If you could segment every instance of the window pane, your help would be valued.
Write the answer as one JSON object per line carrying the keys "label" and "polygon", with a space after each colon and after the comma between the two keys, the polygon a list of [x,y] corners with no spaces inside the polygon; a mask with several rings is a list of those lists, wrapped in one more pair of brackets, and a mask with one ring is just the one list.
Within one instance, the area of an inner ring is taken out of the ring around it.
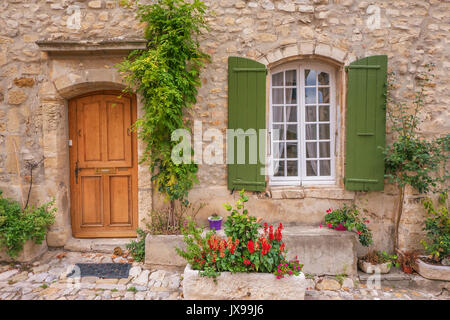
{"label": "window pane", "polygon": [[298,176],[298,161],[287,161],[287,176]]}
{"label": "window pane", "polygon": [[277,124],[273,125],[273,140],[283,140],[285,139],[284,130],[284,125],[282,124]]}
{"label": "window pane", "polygon": [[320,160],[320,176],[330,176],[331,174],[331,161],[329,160]]}
{"label": "window pane", "polygon": [[306,145],[306,158],[316,158],[317,156],[317,143],[315,142],[307,142]]}
{"label": "window pane", "polygon": [[296,80],[297,76],[296,74],[296,70],[288,70],[290,71],[286,71],[285,75],[286,79],[286,86],[296,86]]}
{"label": "window pane", "polygon": [[307,176],[317,176],[317,161],[306,161],[306,172]]}
{"label": "window pane", "polygon": [[315,124],[308,124],[306,125],[305,126],[305,136],[306,140],[316,140],[317,138],[316,127],[318,126]]}
{"label": "window pane", "polygon": [[272,90],[272,103],[275,104],[284,104],[283,93],[284,93],[284,89],[282,88],[275,88],[273,89]]}
{"label": "window pane", "polygon": [[324,103],[330,103],[330,89],[328,88],[319,88],[319,94],[318,92],[319,98],[318,102],[321,104]]}
{"label": "window pane", "polygon": [[329,114],[330,107],[328,106],[319,106],[319,121],[330,121],[330,112]]}
{"label": "window pane", "polygon": [[305,88],[305,103],[308,104],[316,104],[316,88]]}
{"label": "window pane", "polygon": [[307,86],[314,85],[316,85],[316,72],[313,70],[305,70],[305,82]]}
{"label": "window pane", "polygon": [[316,121],[317,117],[316,116],[316,107],[314,106],[306,106],[305,117],[306,122],[312,122]]}
{"label": "window pane", "polygon": [[320,124],[319,129],[319,139],[323,140],[328,139],[330,139],[330,125],[328,124]]}
{"label": "window pane", "polygon": [[320,142],[319,145],[319,157],[322,158],[329,158],[330,156],[330,142]]}
{"label": "window pane", "polygon": [[283,80],[283,72],[279,72],[281,73],[274,74],[272,77],[272,86],[282,86],[284,85]]}
{"label": "window pane", "polygon": [[297,106],[290,106],[286,107],[286,112],[287,122],[297,122]]}
{"label": "window pane", "polygon": [[297,138],[297,125],[287,125],[286,132],[286,140],[296,140]]}
{"label": "window pane", "polygon": [[329,85],[329,74],[324,72],[320,72],[318,76],[319,85]]}
{"label": "window pane", "polygon": [[284,107],[280,106],[273,106],[273,122],[284,122],[284,116],[283,111]]}
{"label": "window pane", "polygon": [[285,151],[284,153],[285,147],[284,149],[285,143],[283,142],[279,143],[274,143],[274,152],[273,157],[277,159],[281,159],[285,158]]}
{"label": "window pane", "polygon": [[284,160],[280,160],[282,161],[274,161],[274,176],[285,176],[284,173]]}
{"label": "window pane", "polygon": [[286,104],[296,104],[297,102],[297,89],[295,88],[286,88]]}
{"label": "window pane", "polygon": [[297,143],[287,143],[286,146],[287,154],[287,158],[297,158],[298,155],[297,150]]}

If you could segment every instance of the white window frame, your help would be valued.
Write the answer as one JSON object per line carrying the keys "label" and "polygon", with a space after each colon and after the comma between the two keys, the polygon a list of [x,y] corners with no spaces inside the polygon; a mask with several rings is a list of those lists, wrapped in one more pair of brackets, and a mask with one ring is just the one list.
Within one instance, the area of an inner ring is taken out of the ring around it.
{"label": "white window frame", "polygon": [[[273,124],[272,87],[272,76],[279,72],[292,70],[296,70],[297,78],[297,119],[298,123],[297,134],[298,140],[297,153],[297,157],[299,164],[297,176],[283,177],[269,176],[269,185],[278,186],[332,185],[336,185],[336,142],[337,138],[336,134],[337,114],[336,91],[336,72],[335,68],[329,65],[317,62],[309,62],[299,61],[281,65],[281,66],[271,69],[269,73],[269,80],[270,84],[269,88],[269,130],[270,144],[268,157],[270,166],[273,166],[273,135],[272,128]],[[331,159],[330,164],[330,176],[306,176],[306,152],[305,129],[305,79],[304,77],[305,69],[310,69],[319,72],[325,72],[329,74],[330,80],[330,155]],[[288,120],[284,119],[285,124]]]}

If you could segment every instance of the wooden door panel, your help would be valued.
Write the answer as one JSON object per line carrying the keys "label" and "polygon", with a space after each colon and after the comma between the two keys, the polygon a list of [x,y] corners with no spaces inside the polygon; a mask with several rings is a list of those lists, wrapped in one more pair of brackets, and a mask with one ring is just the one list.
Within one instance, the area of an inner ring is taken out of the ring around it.
{"label": "wooden door panel", "polygon": [[102,161],[102,142],[103,138],[102,129],[102,117],[103,113],[102,106],[102,101],[97,97],[88,97],[80,99],[77,103],[77,123],[79,143],[78,148],[79,157],[78,158],[80,168],[90,168],[98,166]]}
{"label": "wooden door panel", "polygon": [[129,101],[120,101],[110,98],[105,101],[106,107],[106,142],[107,152],[105,161],[117,167],[131,167],[132,163],[131,137],[131,111]]}
{"label": "wooden door panel", "polygon": [[69,101],[69,134],[72,144],[70,151],[71,181],[71,211],[73,235],[80,238],[111,237],[135,237],[137,225],[137,135],[129,129],[136,118],[136,97],[118,97],[120,93],[105,93],[76,98]]}
{"label": "wooden door panel", "polygon": [[131,225],[132,202],[131,187],[131,176],[109,176],[110,214],[110,219],[109,226]]}
{"label": "wooden door panel", "polygon": [[80,184],[80,192],[81,222],[81,227],[97,226],[102,226],[103,224],[102,206],[103,190],[102,184],[101,177],[97,176],[82,176],[79,178]]}

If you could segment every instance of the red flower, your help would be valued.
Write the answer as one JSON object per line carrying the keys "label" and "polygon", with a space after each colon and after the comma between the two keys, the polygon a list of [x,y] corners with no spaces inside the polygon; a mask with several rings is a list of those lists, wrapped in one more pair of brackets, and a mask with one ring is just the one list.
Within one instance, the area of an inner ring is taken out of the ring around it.
{"label": "red flower", "polygon": [[264,223],[264,231],[266,234],[268,226],[267,223]]}
{"label": "red flower", "polygon": [[367,220],[364,222],[368,223],[371,221]]}
{"label": "red flower", "polygon": [[332,228],[332,224],[328,224],[328,227],[331,228]]}
{"label": "red flower", "polygon": [[332,212],[332,211],[330,207],[328,210],[325,211],[328,213]]}
{"label": "red flower", "polygon": [[251,264],[251,262],[245,258],[244,258],[243,262],[246,266],[247,265]]}
{"label": "red flower", "polygon": [[252,240],[250,240],[247,245],[247,247],[251,254],[252,253],[254,252],[254,245]]}
{"label": "red flower", "polygon": [[283,252],[285,248],[285,244],[283,242],[280,247],[280,252]]}
{"label": "red flower", "polygon": [[269,241],[270,241],[274,240],[273,227],[274,226],[270,226],[269,229]]}
{"label": "red flower", "polygon": [[320,228],[322,228],[322,226],[324,225],[320,224]]}
{"label": "red flower", "polygon": [[361,231],[357,231],[357,234],[360,235],[361,233]]}

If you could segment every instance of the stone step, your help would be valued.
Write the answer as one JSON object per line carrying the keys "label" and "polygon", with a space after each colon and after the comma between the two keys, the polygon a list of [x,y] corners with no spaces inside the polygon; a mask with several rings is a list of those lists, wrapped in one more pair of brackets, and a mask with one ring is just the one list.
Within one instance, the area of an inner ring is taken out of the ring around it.
{"label": "stone step", "polygon": [[303,272],[318,275],[334,275],[345,274],[349,276],[357,276],[357,253],[356,249],[357,243],[357,237],[355,233],[347,231],[337,231],[326,228],[321,228],[317,226],[294,226],[292,227],[286,227],[283,233],[283,239],[288,250],[287,255],[288,260],[296,258],[304,265]]}
{"label": "stone step", "polygon": [[[356,247],[357,241],[356,234],[346,231],[336,231],[315,226],[292,226],[286,227],[283,231],[283,239],[288,250],[287,255],[287,259],[293,259],[297,256],[300,262],[304,265],[303,272],[318,275],[332,275],[345,274],[349,276],[357,276],[357,258]],[[155,267],[167,266],[174,267],[183,268],[187,265],[184,260],[176,254],[175,247],[183,247],[183,236],[162,236],[148,235],[146,239],[146,254],[145,261],[148,266]],[[218,235],[225,237],[224,230],[218,230]]]}
{"label": "stone step", "polygon": [[127,248],[124,246],[132,240],[137,240],[134,238],[104,238],[88,239],[84,239],[70,238],[66,243],[63,249],[68,251],[85,252],[96,252],[112,254],[114,250],[114,248],[119,247],[123,250]]}

